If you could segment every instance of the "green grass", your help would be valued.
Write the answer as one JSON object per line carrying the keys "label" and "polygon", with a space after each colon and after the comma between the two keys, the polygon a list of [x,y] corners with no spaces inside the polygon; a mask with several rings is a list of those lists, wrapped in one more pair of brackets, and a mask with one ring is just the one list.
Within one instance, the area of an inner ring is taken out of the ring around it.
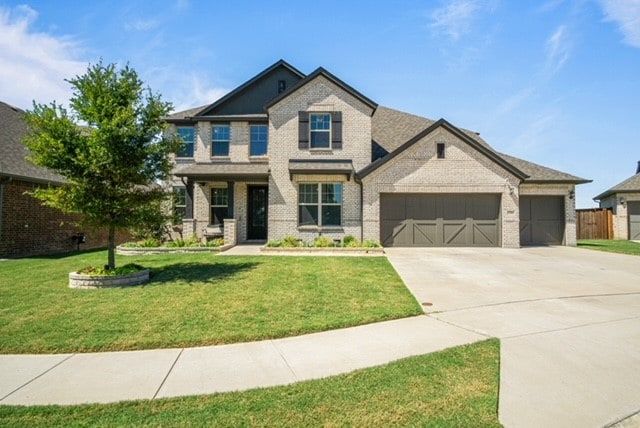
{"label": "green grass", "polygon": [[106,252],[99,251],[66,256],[0,261],[0,353],[85,352],[195,346],[239,342],[289,336],[421,314],[422,310],[385,258],[293,257],[225,257],[208,254],[179,254],[119,257],[118,264],[137,263],[152,269],[153,279],[145,286],[95,290],[68,289],[68,273],[86,265],[102,265],[106,260]]}
{"label": "green grass", "polygon": [[577,244],[580,248],[592,249],[601,251],[617,253],[633,255],[640,255],[640,243],[623,240],[579,240]]}
{"label": "green grass", "polygon": [[498,427],[499,343],[497,339],[454,348],[437,353],[405,359],[387,365],[320,380],[305,382],[288,386],[203,396],[145,401],[135,401],[112,404],[69,406],[38,406],[32,407],[0,406],[0,426],[62,426],[66,427],[85,426],[99,427],[106,426],[268,426],[287,427],[310,426],[377,426]]}

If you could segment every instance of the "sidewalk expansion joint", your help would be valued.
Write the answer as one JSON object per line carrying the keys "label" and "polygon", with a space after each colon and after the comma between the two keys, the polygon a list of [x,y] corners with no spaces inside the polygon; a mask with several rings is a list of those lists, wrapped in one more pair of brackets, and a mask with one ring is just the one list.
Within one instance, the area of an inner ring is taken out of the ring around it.
{"label": "sidewalk expansion joint", "polygon": [[278,347],[275,341],[274,340],[270,340],[271,343],[274,348],[285,364],[292,374],[293,376],[295,381],[296,381],[300,380],[297,374],[293,368],[292,368],[287,360]]}
{"label": "sidewalk expansion joint", "polygon": [[487,338],[491,338],[495,337],[485,332],[477,330],[472,328],[468,328],[464,326],[448,321],[441,319],[436,316],[433,316],[433,314],[427,314],[429,317],[449,325],[469,332],[483,336]]}
{"label": "sidewalk expansion joint", "polygon": [[4,396],[0,398],[0,402],[4,400],[21,389],[43,376],[70,359],[77,354],[72,354],[52,366],[43,372],[15,389]]}
{"label": "sidewalk expansion joint", "polygon": [[185,349],[186,348],[182,348],[172,364],[153,396],[152,399],[156,399],[160,391],[171,373],[178,361]]}
{"label": "sidewalk expansion joint", "polygon": [[640,319],[640,316],[634,316],[630,317],[609,320],[594,322],[554,329],[527,333],[501,337],[501,340],[521,338],[522,337],[534,336],[543,334],[550,333],[565,331],[587,327],[591,326],[600,325],[618,322],[623,321],[627,321],[636,319]]}

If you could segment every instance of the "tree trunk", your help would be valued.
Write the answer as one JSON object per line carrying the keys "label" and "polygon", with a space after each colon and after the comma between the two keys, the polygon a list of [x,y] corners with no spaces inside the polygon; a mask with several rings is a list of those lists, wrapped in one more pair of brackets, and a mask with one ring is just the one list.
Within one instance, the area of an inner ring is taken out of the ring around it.
{"label": "tree trunk", "polygon": [[115,226],[111,224],[109,225],[108,240],[108,269],[115,269]]}

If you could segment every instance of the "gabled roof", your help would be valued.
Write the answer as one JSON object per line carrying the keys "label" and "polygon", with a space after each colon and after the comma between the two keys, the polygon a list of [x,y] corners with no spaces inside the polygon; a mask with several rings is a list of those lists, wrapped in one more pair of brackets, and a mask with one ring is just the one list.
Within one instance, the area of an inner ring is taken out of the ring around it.
{"label": "gabled roof", "polygon": [[524,160],[504,154],[498,153],[504,159],[525,173],[529,176],[525,181],[527,183],[547,183],[554,182],[558,183],[579,184],[588,183],[592,181],[550,168],[546,167]]}
{"label": "gabled roof", "polygon": [[[246,89],[250,87],[256,82],[281,67],[287,69],[302,79],[306,76],[305,75],[285,61],[281,59],[232,91],[218,100],[208,106],[197,114],[194,116],[206,116],[217,107],[238,95]],[[288,91],[282,92],[287,94]]]}
{"label": "gabled roof", "polygon": [[444,119],[439,119],[391,152],[385,157],[381,158],[359,171],[357,175],[361,179],[365,177],[383,165],[392,160],[396,157],[428,135],[440,128],[443,128],[471,146],[508,171],[523,180],[527,178],[527,174],[501,157],[487,145],[481,143],[453,125],[448,122]]}
{"label": "gabled roof", "polygon": [[378,105],[367,97],[332,74],[322,67],[320,67],[298,82],[289,90],[281,94],[266,104],[265,107],[267,109],[274,105],[289,95],[320,76],[324,77],[360,101],[374,110],[376,109]]}
{"label": "gabled roof", "polygon": [[636,173],[636,174],[609,189],[608,190],[593,198],[595,200],[601,200],[613,194],[620,193],[632,193],[640,192],[640,173]]}
{"label": "gabled roof", "polygon": [[50,170],[33,164],[26,159],[31,153],[22,142],[28,131],[28,127],[24,119],[26,113],[22,110],[12,106],[0,101],[0,175],[22,180],[41,183],[49,183],[60,184],[65,182],[65,178]]}

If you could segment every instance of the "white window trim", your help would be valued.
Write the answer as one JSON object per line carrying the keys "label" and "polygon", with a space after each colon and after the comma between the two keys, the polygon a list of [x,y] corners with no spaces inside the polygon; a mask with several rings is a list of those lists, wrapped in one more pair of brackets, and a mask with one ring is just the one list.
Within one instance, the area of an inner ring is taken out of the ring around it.
{"label": "white window trim", "polygon": [[[219,186],[213,185],[215,186],[210,187],[210,210],[209,217],[210,215],[209,224],[214,225],[222,225],[222,223],[218,223],[218,224],[212,222],[214,219],[212,215],[211,210],[215,208],[227,208],[228,210],[229,202],[229,194],[228,187]],[[227,201],[226,205],[214,204],[213,190],[220,190],[224,188],[227,192]]]}
{"label": "white window trim", "polygon": [[[249,134],[249,141],[248,152],[249,158],[254,159],[263,159],[268,157],[269,137],[269,128],[268,124],[262,124],[258,123],[256,124],[252,124],[250,125]],[[266,137],[267,135],[267,142],[266,140],[267,145],[265,153],[261,155],[253,155],[251,154],[251,150],[252,140],[251,139],[252,127],[262,126],[266,127],[267,132]]]}
{"label": "white window trim", "polygon": [[[213,158],[219,158],[226,159],[230,157],[231,150],[232,132],[232,128],[230,124],[226,124],[222,123],[223,124],[211,124],[211,145],[210,156]],[[214,140],[214,127],[228,127],[229,131],[229,136],[228,140]],[[214,149],[215,143],[221,143],[226,141],[228,144],[228,153],[225,155],[214,155]]]}
{"label": "white window trim", "polygon": [[175,156],[177,160],[178,159],[192,159],[195,157],[196,147],[196,127],[194,126],[177,126],[176,128],[176,132],[178,136],[182,139],[182,137],[179,133],[180,128],[181,129],[189,129],[193,130],[193,139],[190,143],[193,147],[191,156],[180,156],[177,152]]}
{"label": "white window trim", "polygon": [[[332,112],[319,112],[309,112],[309,150],[314,151],[323,151],[332,150],[332,144],[333,122],[333,117]],[[329,130],[312,130],[312,115],[329,115]],[[328,133],[329,137],[329,145],[326,147],[312,147],[312,136],[311,138],[313,132],[321,132]]]}

